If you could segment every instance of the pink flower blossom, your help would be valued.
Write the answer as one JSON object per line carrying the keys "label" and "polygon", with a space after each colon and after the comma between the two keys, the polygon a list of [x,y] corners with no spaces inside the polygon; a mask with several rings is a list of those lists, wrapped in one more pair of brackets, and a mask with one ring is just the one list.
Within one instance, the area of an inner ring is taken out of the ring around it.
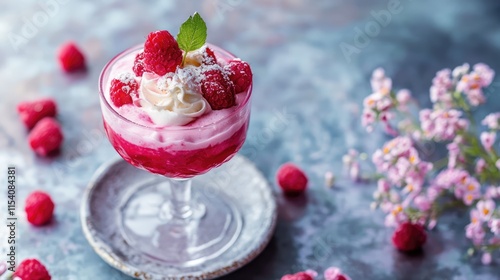
{"label": "pink flower blossom", "polygon": [[407,109],[408,104],[412,101],[412,96],[410,91],[406,89],[401,89],[403,90],[399,90],[396,94],[396,100],[398,101],[399,109],[406,111]]}
{"label": "pink flower blossom", "polygon": [[486,166],[486,161],[482,158],[480,158],[476,163],[476,165],[475,170],[477,174],[481,173],[485,170]]}
{"label": "pink flower blossom", "polygon": [[483,63],[479,63],[474,65],[474,69],[472,73],[472,74],[477,75],[478,78],[479,76],[480,84],[483,87],[488,87],[492,82],[494,78],[495,74],[494,70],[493,70],[487,65]]}
{"label": "pink flower blossom", "polygon": [[425,196],[423,195],[419,195],[414,199],[414,203],[415,205],[419,210],[424,212],[430,210],[431,206],[432,205],[430,200]]}
{"label": "pink flower blossom", "polygon": [[463,92],[467,97],[471,105],[476,106],[485,102],[485,98],[482,89],[490,85],[494,77],[494,71],[485,64],[480,63],[475,65],[474,64],[474,69],[471,73],[463,75],[458,83],[456,88],[458,92]]}
{"label": "pink flower blossom", "polygon": [[477,209],[479,212],[479,217],[484,221],[488,221],[491,217],[495,209],[495,203],[493,200],[489,199],[487,200],[482,200],[477,203]]}
{"label": "pink flower blossom", "polygon": [[468,124],[467,120],[461,118],[462,114],[460,111],[452,109],[448,110],[438,109],[432,111],[428,109],[423,109],[425,110],[420,111],[420,116],[421,126],[424,133],[425,138],[438,140],[436,141],[450,140],[454,139],[458,132],[467,129]]}
{"label": "pink flower blossom", "polygon": [[464,64],[460,66],[457,66],[452,72],[453,79],[454,78],[458,78],[468,73],[470,68],[470,65],[467,63]]}
{"label": "pink flower blossom", "polygon": [[[379,100],[376,105],[376,110],[381,113],[381,115],[385,113],[387,114],[389,112],[387,112],[392,106],[393,108],[393,101],[388,97],[386,97]],[[381,116],[380,118],[383,122],[384,120]],[[389,117],[391,118],[385,118],[388,120],[393,117]]]}
{"label": "pink flower blossom", "polygon": [[393,203],[392,203],[389,201],[385,201],[380,204],[380,206],[381,210],[385,213],[387,213],[391,211],[393,207]]}
{"label": "pink flower blossom", "polygon": [[430,89],[430,97],[432,102],[441,104],[447,108],[451,107],[452,103],[452,92],[451,94],[452,81],[450,77],[451,71],[450,69],[443,69],[436,73],[436,75],[432,81],[432,85]]}
{"label": "pink flower blossom", "polygon": [[492,233],[496,235],[500,235],[500,219],[492,219],[488,224]]}
{"label": "pink flower blossom", "polygon": [[438,198],[442,191],[442,190],[438,188],[434,185],[432,185],[427,189],[426,194],[427,196],[430,201],[434,201]]}
{"label": "pink flower blossom", "polygon": [[470,213],[470,218],[471,222],[465,228],[465,236],[473,241],[474,244],[481,244],[483,241],[484,237],[486,233],[484,232],[480,216],[481,215],[477,209],[472,209]]}
{"label": "pink flower blossom", "polygon": [[339,268],[335,267],[330,267],[324,272],[324,276],[325,280],[339,280],[343,279],[347,280],[351,280],[351,278],[343,273]]}
{"label": "pink flower blossom", "polygon": [[403,156],[409,152],[413,145],[411,139],[407,137],[401,136],[393,139],[386,143],[383,147],[382,151],[383,159],[386,161],[391,161],[401,156]]}
{"label": "pink flower blossom", "polygon": [[500,127],[500,112],[496,112],[498,113],[491,113],[484,118],[481,123],[486,126],[490,129],[494,130],[498,130]]}
{"label": "pink flower blossom", "polygon": [[475,225],[477,226],[481,224],[480,213],[477,209],[472,209],[470,212],[470,218],[471,224]]}
{"label": "pink flower blossom", "polygon": [[[362,126],[367,128],[367,130],[370,130],[372,126],[375,123],[376,119],[376,115],[373,111],[365,109],[363,112],[361,122],[362,122]],[[370,132],[372,131],[368,131]]]}
{"label": "pink flower blossom", "polygon": [[468,172],[464,170],[460,169],[445,169],[438,174],[435,178],[433,182],[433,186],[438,189],[442,190],[449,189],[458,185],[464,185],[468,183],[470,176]]}
{"label": "pink flower blossom", "polygon": [[471,205],[475,200],[481,197],[480,189],[480,185],[478,181],[473,177],[469,177],[465,182],[459,182],[456,186],[454,191],[456,198],[462,198],[464,203],[467,205]]}
{"label": "pink flower blossom", "polygon": [[456,141],[455,140],[459,137],[455,137],[454,141],[448,144],[446,147],[447,147],[449,156],[448,157],[448,169],[457,168],[458,164],[464,161],[464,159],[461,153],[460,147],[458,142]]}
{"label": "pink flower blossom", "polygon": [[387,193],[390,189],[390,185],[388,181],[384,179],[379,179],[377,183],[378,191],[381,193]]}
{"label": "pink flower blossom", "polygon": [[496,140],[496,133],[492,132],[482,132],[480,136],[480,139],[483,146],[487,151],[491,151],[494,144]]}
{"label": "pink flower blossom", "polygon": [[[481,197],[480,193],[478,192],[468,192],[463,194],[463,200],[464,204],[468,206],[472,205],[472,203],[476,200]],[[455,195],[457,195],[457,192],[455,192]]]}
{"label": "pink flower blossom", "polygon": [[408,218],[404,211],[403,205],[399,204],[394,204],[390,212],[386,217],[385,222],[385,226],[388,227],[394,227],[408,220]]}
{"label": "pink flower blossom", "polygon": [[482,90],[483,89],[477,88],[472,88],[474,89],[469,89],[466,93],[466,95],[468,98],[469,103],[473,106],[477,106],[481,104],[485,103],[486,99]]}
{"label": "pink flower blossom", "polygon": [[382,68],[378,68],[376,69],[375,69],[372,75],[371,83],[372,89],[375,92],[379,92],[383,94],[389,94],[392,88],[392,80],[389,78],[385,76],[385,72]]}
{"label": "pink flower blossom", "polygon": [[472,223],[466,226],[466,237],[472,240],[474,244],[478,245],[482,243],[484,239],[485,235],[485,232],[480,224],[476,224]]}
{"label": "pink flower blossom", "polygon": [[495,199],[500,197],[500,187],[490,186],[486,189],[485,196],[485,198],[491,199]]}
{"label": "pink flower blossom", "polygon": [[483,253],[483,254],[481,258],[481,261],[483,265],[489,265],[491,263],[492,259],[491,253],[487,252]]}
{"label": "pink flower blossom", "polygon": [[352,163],[349,171],[349,175],[352,181],[358,181],[360,178],[360,166],[358,162],[353,162],[355,163]]}

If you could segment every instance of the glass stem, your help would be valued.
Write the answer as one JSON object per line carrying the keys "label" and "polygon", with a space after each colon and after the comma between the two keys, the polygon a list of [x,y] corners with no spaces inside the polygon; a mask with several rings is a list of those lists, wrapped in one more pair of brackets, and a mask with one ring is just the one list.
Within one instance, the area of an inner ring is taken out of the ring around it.
{"label": "glass stem", "polygon": [[193,213],[191,205],[191,183],[191,179],[170,179],[171,194],[172,196],[170,205],[172,213],[174,219],[185,220],[191,217]]}

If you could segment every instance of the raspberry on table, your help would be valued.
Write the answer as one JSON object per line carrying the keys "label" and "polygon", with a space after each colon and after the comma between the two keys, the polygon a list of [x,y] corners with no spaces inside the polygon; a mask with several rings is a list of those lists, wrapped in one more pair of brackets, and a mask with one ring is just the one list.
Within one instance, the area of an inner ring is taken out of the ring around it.
{"label": "raspberry on table", "polygon": [[285,163],[278,169],[276,178],[279,185],[283,191],[285,195],[291,196],[295,196],[300,194],[304,192],[307,187],[308,179],[304,172],[298,167],[292,163]]}
{"label": "raspberry on table", "polygon": [[17,276],[23,280],[51,280],[51,276],[45,267],[41,262],[36,259],[25,259],[17,267],[13,276]]}
{"label": "raspberry on table", "polygon": [[218,110],[222,109],[229,108],[235,105],[235,93],[233,84],[221,69],[216,67],[212,67],[203,73],[204,77],[201,82],[201,88],[202,94],[207,101],[210,105],[213,110]]}
{"label": "raspberry on table", "polygon": [[137,54],[135,60],[134,59],[133,71],[137,77],[142,77],[143,74],[145,70],[144,69],[144,53],[142,52]]}
{"label": "raspberry on table", "polygon": [[392,239],[394,246],[398,249],[402,251],[408,252],[417,250],[421,248],[425,244],[427,237],[427,235],[423,226],[418,224],[414,224],[409,222],[406,222],[398,226],[398,227],[394,232]]}
{"label": "raspberry on table", "polygon": [[160,31],[156,31],[149,34],[144,45],[144,69],[149,72],[153,72],[158,75],[162,76],[170,72],[174,72],[182,62],[182,53],[175,38],[166,30],[162,30]]}
{"label": "raspberry on table", "polygon": [[28,135],[28,141],[30,146],[34,152],[41,156],[46,156],[59,149],[63,141],[63,134],[60,125],[54,118],[46,117],[39,121]]}
{"label": "raspberry on table", "polygon": [[31,101],[27,101],[19,103],[17,107],[17,111],[22,121],[28,129],[32,129],[39,121],[45,117],[54,117],[57,112],[57,107],[56,103],[53,99],[49,98],[43,98],[37,100]]}
{"label": "raspberry on table", "polygon": [[58,50],[57,55],[60,65],[64,71],[68,72],[72,72],[85,69],[86,68],[85,61],[85,57],[76,45],[75,43],[70,41],[62,45]]}
{"label": "raspberry on table", "polygon": [[252,82],[253,75],[250,67],[248,63],[240,60],[232,60],[225,66],[228,70],[230,80],[233,82],[235,89],[235,93],[240,93],[244,91],[249,87]]}
{"label": "raspberry on table", "polygon": [[52,219],[53,213],[55,206],[49,194],[42,191],[33,191],[27,198],[25,204],[25,209],[28,221],[32,224],[36,226],[41,226],[47,224]]}
{"label": "raspberry on table", "polygon": [[305,272],[300,272],[293,274],[289,274],[282,277],[281,280],[314,280],[312,276],[311,276]]}
{"label": "raspberry on table", "polygon": [[121,75],[118,79],[114,79],[111,81],[110,94],[110,98],[115,106],[120,107],[126,104],[130,104],[133,102],[132,95],[137,95],[137,91],[139,87],[138,83],[130,73],[126,73]]}

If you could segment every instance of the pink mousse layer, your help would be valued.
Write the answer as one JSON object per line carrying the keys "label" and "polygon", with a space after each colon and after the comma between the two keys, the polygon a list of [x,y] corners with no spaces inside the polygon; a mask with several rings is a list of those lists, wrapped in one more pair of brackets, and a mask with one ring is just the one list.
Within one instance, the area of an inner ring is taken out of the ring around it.
{"label": "pink mousse layer", "polygon": [[[125,105],[119,108],[114,107],[109,97],[110,80],[125,72],[131,72],[135,55],[140,51],[135,51],[121,58],[109,69],[110,73],[108,78],[104,85],[104,95],[110,105],[123,117],[131,121],[126,121],[114,115],[110,112],[103,112],[105,128],[112,145],[125,160],[138,167],[152,172],[174,178],[187,178],[204,173],[230,159],[241,147],[245,140],[249,116],[249,106],[247,98],[250,92],[236,94],[236,106],[221,110],[215,110],[207,113],[189,124],[182,126],[159,127],[152,123],[146,112],[133,105]],[[219,61],[228,58],[221,57],[217,50],[215,51]]]}
{"label": "pink mousse layer", "polygon": [[218,166],[227,161],[240,149],[244,142],[246,137],[246,132],[248,127],[246,123],[229,138],[222,142],[203,148],[195,150],[177,150],[169,146],[158,148],[152,148],[139,146],[127,141],[109,127],[105,121],[104,125],[110,141],[117,151],[126,161],[135,166],[149,171],[150,172],[166,176],[172,178],[188,178],[205,173],[211,169]]}

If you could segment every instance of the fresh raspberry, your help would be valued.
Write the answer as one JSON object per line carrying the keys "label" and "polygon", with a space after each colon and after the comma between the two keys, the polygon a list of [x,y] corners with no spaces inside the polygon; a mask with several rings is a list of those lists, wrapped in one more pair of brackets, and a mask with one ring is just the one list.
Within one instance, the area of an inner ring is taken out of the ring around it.
{"label": "fresh raspberry", "polygon": [[235,96],[234,87],[232,83],[222,70],[218,68],[211,68],[203,73],[204,77],[201,82],[201,90],[204,97],[210,105],[213,110],[218,110],[231,107],[235,105]]}
{"label": "fresh raspberry", "polygon": [[205,50],[203,57],[203,64],[208,65],[212,65],[217,64],[217,59],[214,52],[208,47],[206,47]]}
{"label": "fresh raspberry", "polygon": [[53,214],[54,208],[54,204],[51,198],[47,193],[40,191],[33,191],[27,198],[25,204],[25,209],[27,216],[28,221],[32,224],[36,226],[40,226],[48,223],[51,219]]}
{"label": "fresh raspberry", "polygon": [[55,151],[59,149],[61,145],[63,140],[63,136],[60,125],[55,119],[50,117],[46,117],[38,122],[28,136],[28,140],[31,147],[34,152],[42,156],[46,156]]}
{"label": "fresh raspberry", "polygon": [[392,241],[395,247],[400,250],[408,252],[410,251],[414,251],[421,248],[426,241],[427,237],[425,230],[421,225],[417,224],[413,224],[409,222],[407,222],[400,225],[395,231],[392,237]]}
{"label": "fresh raspberry", "polygon": [[79,70],[85,69],[85,59],[82,53],[78,48],[73,42],[67,42],[60,47],[57,53],[58,59],[60,64],[64,71],[69,72],[73,72]]}
{"label": "fresh raspberry", "polygon": [[293,274],[289,274],[282,277],[281,280],[314,280],[312,276],[311,276],[305,272],[298,272],[298,273],[291,275]]}
{"label": "fresh raspberry", "polygon": [[142,75],[144,72],[144,54],[142,51],[141,53],[137,54],[135,59],[134,62],[133,71],[137,77],[142,77]]}
{"label": "fresh raspberry", "polygon": [[24,259],[19,265],[16,269],[13,275],[18,277],[24,280],[51,280],[51,276],[45,267],[41,262],[36,259]]}
{"label": "fresh raspberry", "polygon": [[111,81],[110,94],[110,98],[115,106],[120,107],[126,104],[130,104],[133,102],[132,95],[137,95],[138,85],[137,81],[134,78],[130,73],[126,73],[121,75],[118,79],[114,79]]}
{"label": "fresh raspberry", "polygon": [[235,93],[240,93],[244,91],[249,87],[252,82],[253,75],[250,67],[248,63],[240,60],[232,60],[225,66],[228,71],[230,80],[233,82],[235,89]]}
{"label": "fresh raspberry", "polygon": [[304,172],[300,168],[295,165],[291,163],[285,163],[278,169],[277,174],[277,181],[279,185],[282,189],[285,195],[291,196],[295,196],[300,194],[306,190],[307,186],[308,179]]}
{"label": "fresh raspberry", "polygon": [[56,104],[54,100],[49,98],[44,98],[39,100],[31,101],[27,101],[19,103],[17,107],[17,111],[22,121],[26,126],[29,129],[33,128],[36,124],[39,121],[45,117],[54,117],[57,112],[57,108]]}
{"label": "fresh raspberry", "polygon": [[327,269],[326,269],[324,273],[324,279],[327,280],[350,280],[352,279],[348,276],[342,273],[342,272],[339,268],[335,267],[331,267]]}
{"label": "fresh raspberry", "polygon": [[171,34],[165,30],[160,31],[156,31],[149,34],[144,45],[144,67],[146,71],[153,72],[161,76],[162,76],[170,72],[175,72],[176,68],[182,63],[182,52],[179,47],[177,42]]}

